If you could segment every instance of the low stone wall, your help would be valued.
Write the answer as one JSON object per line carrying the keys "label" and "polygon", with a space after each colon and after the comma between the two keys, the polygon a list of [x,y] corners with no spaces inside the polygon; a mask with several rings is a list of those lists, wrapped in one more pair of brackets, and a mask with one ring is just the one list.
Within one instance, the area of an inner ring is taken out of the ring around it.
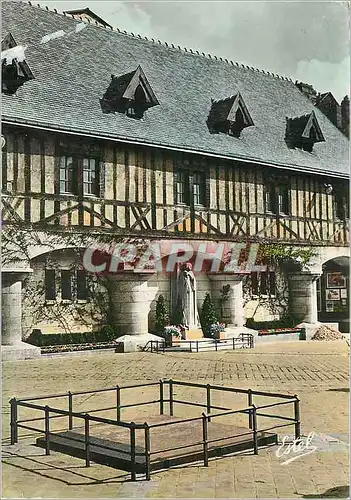
{"label": "low stone wall", "polygon": [[296,341],[300,339],[300,332],[293,332],[291,333],[283,333],[279,334],[263,335],[259,336],[259,335],[255,336],[255,343],[263,343],[263,342],[267,343],[272,342],[270,343],[281,341]]}

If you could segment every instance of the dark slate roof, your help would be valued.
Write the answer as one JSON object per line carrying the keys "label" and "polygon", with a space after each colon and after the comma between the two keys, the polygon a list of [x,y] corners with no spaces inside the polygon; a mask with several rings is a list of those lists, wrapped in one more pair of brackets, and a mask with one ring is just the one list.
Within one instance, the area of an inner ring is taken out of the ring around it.
{"label": "dark slate roof", "polygon": [[[3,122],[20,122],[60,130],[66,130],[119,140],[127,140],[151,145],[268,164],[296,170],[348,176],[348,139],[297,89],[292,81],[256,70],[191,53],[137,37],[88,24],[80,31],[74,32],[79,21],[25,3],[3,1],[2,6],[2,33],[11,32],[18,44],[27,45],[26,59],[34,74],[35,79],[24,84],[15,96],[2,96]],[[108,88],[112,74],[119,76],[135,70],[139,64],[142,68],[161,105],[148,110],[142,120],[134,120],[122,114],[104,114],[101,109],[100,100]],[[211,106],[211,100],[225,99],[239,92],[241,94],[255,125],[244,130],[239,138],[209,132],[206,122]],[[287,147],[285,140],[286,119],[308,114],[314,110],[326,142],[315,144],[312,153]],[[63,29],[68,35],[40,44],[41,37]]]}

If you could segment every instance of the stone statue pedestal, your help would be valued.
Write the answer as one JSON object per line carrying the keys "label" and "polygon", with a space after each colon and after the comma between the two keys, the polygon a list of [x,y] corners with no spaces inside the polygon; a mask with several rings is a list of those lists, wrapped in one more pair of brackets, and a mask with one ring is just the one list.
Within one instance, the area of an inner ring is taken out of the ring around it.
{"label": "stone statue pedestal", "polygon": [[185,340],[199,340],[203,339],[203,333],[201,328],[199,329],[193,329],[185,330]]}

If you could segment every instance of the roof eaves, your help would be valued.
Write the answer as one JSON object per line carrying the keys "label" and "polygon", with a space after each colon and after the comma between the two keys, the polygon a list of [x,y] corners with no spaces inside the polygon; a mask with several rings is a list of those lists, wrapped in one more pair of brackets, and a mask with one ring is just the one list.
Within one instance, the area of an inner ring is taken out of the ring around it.
{"label": "roof eaves", "polygon": [[321,169],[313,169],[294,164],[275,164],[263,161],[255,157],[249,158],[238,155],[223,155],[199,149],[195,149],[175,146],[164,143],[151,142],[140,139],[132,139],[122,136],[118,137],[108,134],[103,134],[89,133],[85,130],[76,129],[71,127],[62,128],[56,127],[50,124],[42,124],[38,122],[23,119],[7,118],[4,115],[1,122],[8,125],[29,126],[36,129],[47,130],[54,132],[91,137],[125,143],[145,146],[195,154],[209,157],[218,158],[234,161],[240,161],[244,163],[256,163],[262,166],[291,170],[296,172],[309,174],[313,173],[317,175],[327,175],[330,177],[349,179],[350,175],[340,172],[333,172]]}

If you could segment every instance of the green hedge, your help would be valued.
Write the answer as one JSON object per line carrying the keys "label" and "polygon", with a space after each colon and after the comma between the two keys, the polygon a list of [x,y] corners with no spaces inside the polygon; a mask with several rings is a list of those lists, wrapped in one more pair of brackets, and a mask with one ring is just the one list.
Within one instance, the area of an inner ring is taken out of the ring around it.
{"label": "green hedge", "polygon": [[102,327],[100,331],[95,332],[73,333],[43,334],[40,329],[34,329],[31,334],[26,340],[26,342],[39,347],[42,347],[58,345],[81,344],[107,342],[117,339],[116,331],[111,326],[107,325]]}
{"label": "green hedge", "polygon": [[297,325],[297,320],[292,316],[287,316],[278,320],[264,321],[254,321],[253,318],[248,318],[246,322],[246,327],[256,330],[266,329],[267,330],[281,328],[293,328]]}

